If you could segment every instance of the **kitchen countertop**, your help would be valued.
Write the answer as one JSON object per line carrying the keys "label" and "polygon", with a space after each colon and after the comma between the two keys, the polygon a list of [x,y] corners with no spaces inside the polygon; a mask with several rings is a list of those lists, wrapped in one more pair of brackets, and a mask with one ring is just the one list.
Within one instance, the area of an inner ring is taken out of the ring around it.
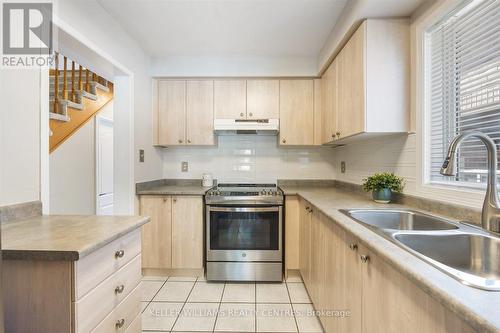
{"label": "kitchen countertop", "polygon": [[412,208],[407,206],[392,204],[378,204],[359,194],[336,188],[290,186],[280,185],[286,195],[297,195],[306,200],[339,225],[358,238],[365,245],[384,260],[455,314],[477,330],[483,332],[500,332],[500,292],[486,291],[466,286],[391,242],[340,212],[339,209],[365,208]]}
{"label": "kitchen countertop", "polygon": [[142,190],[139,190],[135,193],[138,195],[198,195],[203,196],[210,188],[194,185],[161,185]]}
{"label": "kitchen countertop", "polygon": [[40,216],[13,222],[1,224],[2,240],[2,255],[4,260],[50,260],[75,261],[82,258],[118,238],[138,228],[149,221],[149,217],[129,216],[76,216],[51,215],[47,216]]}

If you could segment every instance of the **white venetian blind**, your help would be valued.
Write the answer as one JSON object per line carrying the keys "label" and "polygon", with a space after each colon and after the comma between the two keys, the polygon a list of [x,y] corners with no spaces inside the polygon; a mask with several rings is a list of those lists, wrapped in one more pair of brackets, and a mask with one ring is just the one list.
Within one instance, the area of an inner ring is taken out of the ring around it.
{"label": "white venetian blind", "polygon": [[440,175],[439,171],[451,140],[459,133],[469,130],[479,130],[489,135],[497,144],[497,152],[500,142],[500,0],[485,0],[481,1],[470,1],[432,28],[427,35],[427,54],[426,69],[430,82],[427,99],[430,104],[430,182],[445,182],[457,185],[474,187],[485,183],[487,178],[487,168],[486,149],[478,139],[471,139],[463,142],[457,156],[457,173],[455,177],[447,177]]}

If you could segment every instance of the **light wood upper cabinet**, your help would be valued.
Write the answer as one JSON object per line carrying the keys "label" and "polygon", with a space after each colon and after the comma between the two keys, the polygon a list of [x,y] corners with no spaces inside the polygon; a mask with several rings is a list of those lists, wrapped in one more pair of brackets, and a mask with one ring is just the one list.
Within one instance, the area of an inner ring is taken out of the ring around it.
{"label": "light wood upper cabinet", "polygon": [[214,82],[210,80],[191,80],[187,82],[187,94],[186,98],[187,108],[186,117],[187,121],[186,132],[187,130],[186,141],[188,145],[215,145],[213,122],[214,118]]}
{"label": "light wood upper cabinet", "polygon": [[158,145],[176,145],[185,143],[186,129],[186,81],[168,80],[162,80],[158,82]]}
{"label": "light wood upper cabinet", "polygon": [[313,80],[280,80],[280,137],[279,141],[281,145],[314,145],[314,84]]}
{"label": "light wood upper cabinet", "polygon": [[214,80],[214,110],[216,119],[246,119],[246,80]]}
{"label": "light wood upper cabinet", "polygon": [[177,269],[198,269],[203,267],[203,199],[199,196],[177,196],[172,198],[172,268]]}
{"label": "light wood upper cabinet", "polygon": [[407,132],[409,128],[409,102],[410,58],[409,54],[410,44],[409,23],[408,19],[368,19],[363,22],[336,57],[322,76],[322,95],[323,115],[322,144],[340,140],[346,141],[388,133],[398,133]]}
{"label": "light wood upper cabinet", "polygon": [[366,21],[354,34],[339,54],[339,75],[341,88],[340,95],[340,111],[338,114],[338,130],[340,138],[351,136],[365,131],[365,81],[364,77],[365,73],[365,62],[364,53],[365,49],[364,45],[365,41]]}
{"label": "light wood upper cabinet", "polygon": [[279,80],[247,80],[247,119],[279,119],[279,105],[280,85]]}
{"label": "light wood upper cabinet", "polygon": [[154,143],[160,146],[197,145],[215,145],[213,126],[213,95],[214,91],[213,86],[213,81],[209,80],[160,80],[156,82],[157,88],[157,113],[154,118],[157,126]]}
{"label": "light wood upper cabinet", "polygon": [[152,220],[142,227],[142,268],[171,268],[171,244],[172,222],[171,216],[172,214],[172,206],[171,197],[167,196],[142,196],[140,200],[140,214],[144,216],[149,216]]}

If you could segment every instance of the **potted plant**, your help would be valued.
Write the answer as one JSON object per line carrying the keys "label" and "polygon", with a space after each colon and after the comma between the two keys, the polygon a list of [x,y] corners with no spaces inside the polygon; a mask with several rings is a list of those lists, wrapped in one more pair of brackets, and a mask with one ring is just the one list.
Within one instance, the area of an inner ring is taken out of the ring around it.
{"label": "potted plant", "polygon": [[375,202],[380,203],[388,203],[391,201],[393,192],[402,192],[405,184],[403,178],[395,175],[392,173],[375,173],[375,174],[363,180],[363,189],[367,192],[372,192],[372,197]]}

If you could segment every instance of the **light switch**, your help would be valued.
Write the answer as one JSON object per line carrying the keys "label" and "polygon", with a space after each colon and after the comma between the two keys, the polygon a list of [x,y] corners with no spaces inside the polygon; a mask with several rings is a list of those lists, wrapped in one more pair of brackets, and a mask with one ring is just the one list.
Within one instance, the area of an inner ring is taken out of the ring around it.
{"label": "light switch", "polygon": [[341,173],[345,173],[346,171],[346,163],[345,161],[341,161]]}
{"label": "light switch", "polygon": [[139,152],[139,162],[144,163],[145,159],[144,149],[140,149]]}

